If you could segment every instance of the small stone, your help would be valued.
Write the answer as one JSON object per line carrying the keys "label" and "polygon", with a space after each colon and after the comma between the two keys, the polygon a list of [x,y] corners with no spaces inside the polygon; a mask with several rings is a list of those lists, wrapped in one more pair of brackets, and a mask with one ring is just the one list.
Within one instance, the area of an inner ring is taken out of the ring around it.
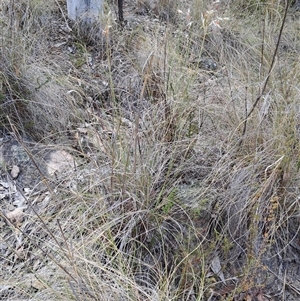
{"label": "small stone", "polygon": [[212,59],[207,57],[204,57],[200,59],[200,63],[199,65],[200,69],[209,70],[213,71],[217,69],[218,66],[216,62]]}
{"label": "small stone", "polygon": [[218,66],[216,62],[212,59],[208,57],[202,57],[200,58],[191,58],[189,61],[190,63],[199,67],[200,69],[208,71],[213,71],[217,70]]}
{"label": "small stone", "polygon": [[6,182],[0,181],[0,190],[5,190],[9,188],[9,184]]}
{"label": "small stone", "polygon": [[15,164],[12,168],[11,173],[12,178],[15,179],[19,176],[20,170],[20,168],[16,165]]}
{"label": "small stone", "polygon": [[50,156],[46,159],[47,165],[47,170],[48,174],[52,176],[57,173],[60,173],[73,170],[76,165],[75,161],[72,155],[62,150],[59,150],[51,152]]}
{"label": "small stone", "polygon": [[25,188],[23,189],[25,194],[27,194],[27,195],[31,193],[32,191],[33,190],[27,187],[23,187]]}
{"label": "small stone", "polygon": [[24,217],[24,213],[22,209],[21,208],[17,208],[12,211],[7,213],[6,214],[7,220],[8,218],[11,222],[12,223],[19,226],[23,221]]}

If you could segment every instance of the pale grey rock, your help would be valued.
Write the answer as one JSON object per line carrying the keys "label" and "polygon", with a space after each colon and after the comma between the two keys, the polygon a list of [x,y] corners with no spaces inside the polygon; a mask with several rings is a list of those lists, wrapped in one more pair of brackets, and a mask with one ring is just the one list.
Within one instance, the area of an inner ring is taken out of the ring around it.
{"label": "pale grey rock", "polygon": [[96,20],[99,15],[102,11],[103,4],[103,0],[67,0],[67,4],[68,16],[71,20],[75,21],[79,19],[81,19],[85,20],[85,22],[91,23]]}
{"label": "pale grey rock", "polygon": [[[54,181],[60,178],[60,176],[72,171],[76,165],[75,161],[71,155],[66,151],[57,149],[53,146],[49,146],[37,143],[27,138],[23,138],[21,141],[16,139],[11,135],[7,135],[6,139],[2,139],[2,143],[0,146],[0,163],[2,167],[2,172],[5,173],[10,169],[10,179],[16,181],[7,183],[11,187],[15,186],[23,192],[25,188],[30,190],[34,189],[36,190],[49,187],[45,187],[44,180],[48,180],[50,182]],[[5,183],[5,179],[1,182]],[[14,189],[10,188],[11,192]]]}
{"label": "pale grey rock", "polygon": [[53,175],[56,173],[62,173],[73,169],[76,165],[74,158],[70,154],[63,150],[58,150],[56,151],[50,152],[46,157],[46,170],[49,175]]}
{"label": "pale grey rock", "polygon": [[20,168],[16,165],[13,165],[12,169],[10,173],[13,179],[15,179],[19,176],[20,172]]}

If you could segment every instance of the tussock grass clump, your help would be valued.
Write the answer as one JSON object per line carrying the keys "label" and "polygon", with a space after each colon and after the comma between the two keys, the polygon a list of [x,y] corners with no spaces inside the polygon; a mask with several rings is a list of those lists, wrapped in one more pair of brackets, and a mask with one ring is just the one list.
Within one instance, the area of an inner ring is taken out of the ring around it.
{"label": "tussock grass clump", "polygon": [[[298,284],[294,279],[296,267],[291,258],[298,260],[299,130],[299,61],[298,20],[275,3],[259,2],[243,3],[212,3],[196,1],[138,1],[137,7],[127,3],[124,8],[126,23],[122,28],[114,21],[113,9],[108,3],[98,26],[84,33],[81,24],[69,24],[65,16],[66,7],[60,2],[25,1],[17,4],[12,1],[3,1],[0,12],[1,40],[0,82],[1,126],[21,137],[26,134],[43,143],[54,144],[74,155],[74,168],[68,172],[43,178],[45,191],[24,191],[24,207],[15,211],[15,196],[4,199],[6,209],[1,214],[1,275],[5,297],[41,300],[253,300],[277,295],[297,298],[299,294]],[[5,176],[13,167],[3,167],[1,176]],[[286,272],[277,269],[282,265],[288,265]]]}

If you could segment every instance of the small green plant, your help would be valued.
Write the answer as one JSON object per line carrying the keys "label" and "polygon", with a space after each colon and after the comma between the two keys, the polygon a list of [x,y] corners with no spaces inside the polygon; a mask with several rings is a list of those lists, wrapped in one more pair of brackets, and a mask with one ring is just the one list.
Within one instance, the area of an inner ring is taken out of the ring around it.
{"label": "small green plant", "polygon": [[166,199],[166,203],[162,205],[162,209],[163,213],[167,215],[169,214],[176,203],[178,199],[177,198],[177,190],[175,189],[173,189],[168,195]]}

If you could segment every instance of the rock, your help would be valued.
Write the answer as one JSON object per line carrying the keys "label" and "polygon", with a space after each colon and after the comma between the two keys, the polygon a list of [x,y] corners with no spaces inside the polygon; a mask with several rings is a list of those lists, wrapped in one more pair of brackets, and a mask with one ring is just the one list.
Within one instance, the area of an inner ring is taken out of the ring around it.
{"label": "rock", "polygon": [[216,62],[212,59],[207,57],[204,57],[200,59],[200,63],[199,65],[200,69],[202,69],[212,71],[216,70],[218,66]]}
{"label": "rock", "polygon": [[10,220],[10,222],[18,226],[22,223],[24,217],[24,213],[22,209],[20,208],[16,208],[16,209],[10,212],[6,213],[6,218]]}
{"label": "rock", "polygon": [[74,158],[70,154],[65,151],[61,150],[57,150],[50,153],[46,159],[46,164],[47,164],[46,168],[49,175],[53,175],[57,173],[61,173],[65,172],[69,170],[73,170],[76,165]]}
{"label": "rock", "polygon": [[199,67],[200,69],[208,71],[215,71],[218,67],[217,63],[212,59],[208,57],[203,57],[199,58],[194,58],[190,59],[190,63]]}
{"label": "rock", "polygon": [[19,176],[20,170],[20,169],[17,165],[13,165],[11,172],[10,172],[13,179],[15,179]]}
{"label": "rock", "polygon": [[49,146],[37,143],[27,138],[23,138],[20,142],[12,136],[8,135],[6,139],[5,138],[0,146],[0,162],[4,169],[10,166],[12,166],[10,173],[12,179],[16,182],[15,184],[21,192],[21,194],[24,194],[24,188],[37,190],[41,190],[45,188],[48,188],[44,180],[53,178],[54,174],[56,178],[59,174],[72,171],[76,165],[73,157],[67,152],[63,150],[58,150],[54,148],[49,148]]}
{"label": "rock", "polygon": [[102,12],[103,0],[90,1],[72,0],[67,0],[67,4],[68,16],[71,20],[75,21],[79,19],[84,19],[84,21],[89,23],[94,21],[98,19],[99,14]]}

